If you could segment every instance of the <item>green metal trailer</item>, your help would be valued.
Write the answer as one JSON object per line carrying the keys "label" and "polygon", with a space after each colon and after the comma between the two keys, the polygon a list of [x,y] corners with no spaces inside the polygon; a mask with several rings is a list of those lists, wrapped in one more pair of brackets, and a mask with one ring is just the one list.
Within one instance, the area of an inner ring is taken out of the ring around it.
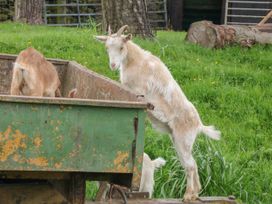
{"label": "green metal trailer", "polygon": [[[16,96],[9,95],[13,63],[17,57],[12,55],[0,55],[0,165],[1,191],[3,192],[20,189],[25,194],[27,183],[31,183],[33,189],[33,180],[39,187],[48,185],[57,189],[64,194],[64,198],[73,203],[83,203],[85,192],[85,180],[104,180],[114,183],[138,189],[141,175],[141,169],[144,141],[144,125],[146,104],[138,101],[136,96],[131,93],[118,83],[86,69],[75,62],[60,60],[50,60],[57,68],[62,85],[61,90],[63,95],[67,96],[69,89],[78,88],[77,98],[47,98]],[[6,203],[4,196],[13,196],[6,194],[0,197],[0,203]]]}

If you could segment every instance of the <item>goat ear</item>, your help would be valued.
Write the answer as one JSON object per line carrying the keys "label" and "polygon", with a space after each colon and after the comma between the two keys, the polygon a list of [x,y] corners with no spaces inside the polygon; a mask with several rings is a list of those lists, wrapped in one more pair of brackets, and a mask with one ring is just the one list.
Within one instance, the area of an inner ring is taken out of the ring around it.
{"label": "goat ear", "polygon": [[105,42],[107,40],[108,36],[95,36],[95,39],[101,42]]}
{"label": "goat ear", "polygon": [[132,39],[132,34],[129,34],[124,37],[124,42],[126,42]]}

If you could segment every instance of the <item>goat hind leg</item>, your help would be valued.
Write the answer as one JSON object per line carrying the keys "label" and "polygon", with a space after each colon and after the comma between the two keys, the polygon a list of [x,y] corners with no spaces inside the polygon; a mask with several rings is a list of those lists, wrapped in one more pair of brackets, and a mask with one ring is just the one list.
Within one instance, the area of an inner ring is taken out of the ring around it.
{"label": "goat hind leg", "polygon": [[192,155],[192,149],[196,136],[196,134],[188,133],[186,134],[178,132],[178,133],[174,131],[172,137],[173,135],[173,142],[179,158],[184,168],[185,168],[187,181],[186,191],[184,196],[184,200],[187,201],[195,200],[199,197],[198,196],[201,186],[200,185],[199,179],[196,162],[195,161]]}
{"label": "goat hind leg", "polygon": [[21,90],[20,90],[22,86],[23,82],[23,74],[21,69],[14,66],[12,80],[10,92],[11,95],[19,95],[21,94]]}

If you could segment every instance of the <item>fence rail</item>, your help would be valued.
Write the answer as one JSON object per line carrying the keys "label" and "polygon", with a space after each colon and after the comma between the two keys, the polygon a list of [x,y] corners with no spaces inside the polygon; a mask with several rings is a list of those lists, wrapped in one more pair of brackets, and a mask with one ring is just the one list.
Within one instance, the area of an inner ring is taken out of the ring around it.
{"label": "fence rail", "polygon": [[252,1],[232,0],[225,0],[225,15],[224,22],[225,24],[234,25],[255,25],[259,23],[267,14],[272,8],[272,0],[268,0],[266,1],[262,0],[256,1]]}
{"label": "fence rail", "polygon": [[101,1],[100,3],[96,2],[92,3],[82,3],[81,4],[79,0],[77,0],[76,3],[49,3],[49,1],[46,1],[44,5],[44,20],[47,25],[52,26],[78,26],[87,25],[87,21],[88,21],[90,17],[95,20],[99,21],[97,18],[102,16],[101,11]]}
{"label": "fence rail", "polygon": [[[80,3],[80,0],[75,3],[52,3],[51,4],[49,0],[44,3],[44,20],[47,25],[52,26],[78,26],[87,25],[88,18],[91,18],[98,23],[100,23],[102,19],[102,6],[100,0],[94,0],[94,2],[88,3]],[[146,0],[147,6],[147,14],[149,17],[152,28],[163,29],[167,28],[167,0]],[[65,0],[62,2],[66,2]]]}

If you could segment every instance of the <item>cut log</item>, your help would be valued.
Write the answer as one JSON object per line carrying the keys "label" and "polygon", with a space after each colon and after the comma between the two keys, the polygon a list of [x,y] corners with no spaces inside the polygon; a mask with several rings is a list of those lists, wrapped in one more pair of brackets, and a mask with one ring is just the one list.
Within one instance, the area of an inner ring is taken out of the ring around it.
{"label": "cut log", "polygon": [[187,33],[185,40],[186,40],[195,44],[198,44],[204,47],[213,48],[222,48],[228,45],[238,44],[244,47],[250,47],[256,43],[261,44],[272,44],[272,34],[260,31],[255,27],[235,25],[232,26],[228,25],[216,25],[209,21],[199,21],[192,24],[191,25]]}

